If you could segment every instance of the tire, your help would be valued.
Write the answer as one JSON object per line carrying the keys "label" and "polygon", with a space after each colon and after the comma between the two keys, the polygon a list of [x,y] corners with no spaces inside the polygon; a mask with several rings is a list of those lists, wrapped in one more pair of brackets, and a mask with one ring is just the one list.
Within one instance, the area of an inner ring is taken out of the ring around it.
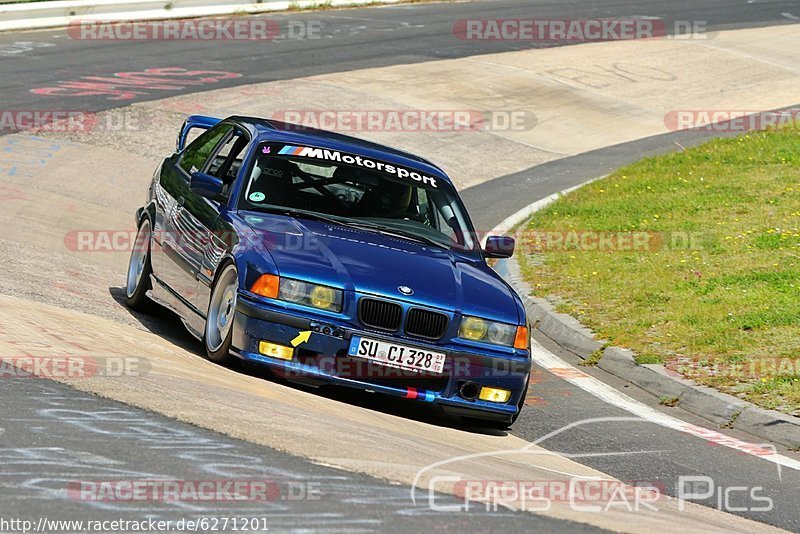
{"label": "tire", "polygon": [[145,295],[151,288],[151,281],[150,277],[152,273],[151,256],[151,224],[148,218],[144,218],[139,227],[129,261],[126,283],[126,305],[133,310],[144,312],[153,310],[153,302]]}
{"label": "tire", "polygon": [[238,275],[236,267],[232,262],[223,266],[212,287],[203,339],[206,352],[208,359],[221,365],[230,365],[236,363],[237,358],[230,353],[234,317],[236,305],[238,286]]}
{"label": "tire", "polygon": [[465,421],[487,429],[506,431],[510,429],[517,420],[524,406],[524,403],[528,392],[528,388],[527,386],[518,403],[518,411],[512,417],[511,421],[509,422],[482,420],[474,418],[465,418]]}
{"label": "tire", "polygon": [[[512,418],[510,422],[505,424],[504,428],[500,428],[502,430],[506,430],[510,429],[512,425],[516,422],[520,415],[524,406],[528,391],[529,387],[528,384],[529,374],[525,381],[526,386],[525,390],[522,395],[517,405],[518,409],[516,413]],[[495,428],[499,428],[499,425],[498,426]]]}

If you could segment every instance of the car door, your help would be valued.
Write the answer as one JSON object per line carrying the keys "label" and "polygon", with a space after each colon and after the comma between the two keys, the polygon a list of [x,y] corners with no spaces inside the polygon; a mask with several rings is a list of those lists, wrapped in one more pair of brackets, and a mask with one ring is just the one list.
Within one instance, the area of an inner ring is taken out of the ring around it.
{"label": "car door", "polygon": [[157,277],[180,297],[187,304],[196,309],[197,291],[197,277],[208,238],[209,227],[218,213],[218,207],[189,190],[189,185],[192,173],[205,171],[211,164],[217,148],[234,128],[232,124],[220,124],[210,129],[195,140],[181,153],[167,160],[162,167],[159,201],[160,209],[163,214],[163,230],[160,234],[162,257],[157,262]]}
{"label": "car door", "polygon": [[224,183],[222,194],[216,199],[201,199],[214,209],[215,216],[212,220],[204,218],[205,212],[201,210],[197,215],[201,222],[209,231],[202,255],[198,259],[200,266],[198,273],[197,297],[194,304],[204,315],[208,308],[211,287],[216,269],[226,252],[231,249],[237,240],[232,227],[224,222],[218,215],[230,205],[230,195],[240,171],[244,164],[244,159],[251,137],[244,131],[237,127],[230,132],[219,146],[205,172],[218,178]]}

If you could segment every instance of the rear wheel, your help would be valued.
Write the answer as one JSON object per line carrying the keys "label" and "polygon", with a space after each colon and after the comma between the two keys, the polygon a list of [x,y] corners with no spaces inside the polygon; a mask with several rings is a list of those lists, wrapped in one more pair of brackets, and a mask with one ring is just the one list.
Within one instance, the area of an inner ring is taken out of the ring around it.
{"label": "rear wheel", "polygon": [[236,361],[236,357],[230,354],[232,335],[232,329],[238,293],[238,274],[235,265],[231,263],[224,267],[214,283],[209,304],[204,335],[204,342],[207,355],[210,361],[224,365],[230,365]]}
{"label": "rear wheel", "polygon": [[151,308],[153,303],[146,295],[147,291],[151,289],[151,283],[150,276],[152,272],[150,253],[151,235],[151,227],[149,219],[145,218],[140,224],[130,257],[126,285],[126,305],[132,309],[139,311],[147,311]]}

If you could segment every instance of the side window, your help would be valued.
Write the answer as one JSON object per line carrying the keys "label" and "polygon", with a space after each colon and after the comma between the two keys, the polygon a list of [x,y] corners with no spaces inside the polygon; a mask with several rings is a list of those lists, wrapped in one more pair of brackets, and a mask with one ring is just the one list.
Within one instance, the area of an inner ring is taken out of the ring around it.
{"label": "side window", "polygon": [[212,175],[217,177],[227,184],[234,181],[241,166],[245,150],[249,141],[248,137],[242,132],[237,129],[222,145],[214,157],[207,172]]}
{"label": "side window", "polygon": [[213,128],[201,135],[186,148],[182,156],[179,164],[181,168],[191,175],[192,173],[202,171],[205,164],[211,155],[214,149],[220,141],[233,127],[231,124],[225,124]]}
{"label": "side window", "polygon": [[197,138],[208,130],[203,127],[197,126],[190,129],[187,133],[186,138],[184,142],[184,146],[187,146],[194,142]]}

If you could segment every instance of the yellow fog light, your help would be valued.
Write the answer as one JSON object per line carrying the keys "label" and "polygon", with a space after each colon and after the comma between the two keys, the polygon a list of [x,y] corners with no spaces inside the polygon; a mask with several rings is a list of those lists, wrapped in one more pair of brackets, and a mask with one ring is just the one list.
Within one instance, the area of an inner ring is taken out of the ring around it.
{"label": "yellow fog light", "polygon": [[509,400],[511,395],[511,391],[503,389],[486,387],[482,387],[480,392],[479,399],[485,401],[499,403],[505,403]]}
{"label": "yellow fog light", "polygon": [[291,361],[293,357],[294,348],[265,341],[259,341],[259,353],[266,356]]}

